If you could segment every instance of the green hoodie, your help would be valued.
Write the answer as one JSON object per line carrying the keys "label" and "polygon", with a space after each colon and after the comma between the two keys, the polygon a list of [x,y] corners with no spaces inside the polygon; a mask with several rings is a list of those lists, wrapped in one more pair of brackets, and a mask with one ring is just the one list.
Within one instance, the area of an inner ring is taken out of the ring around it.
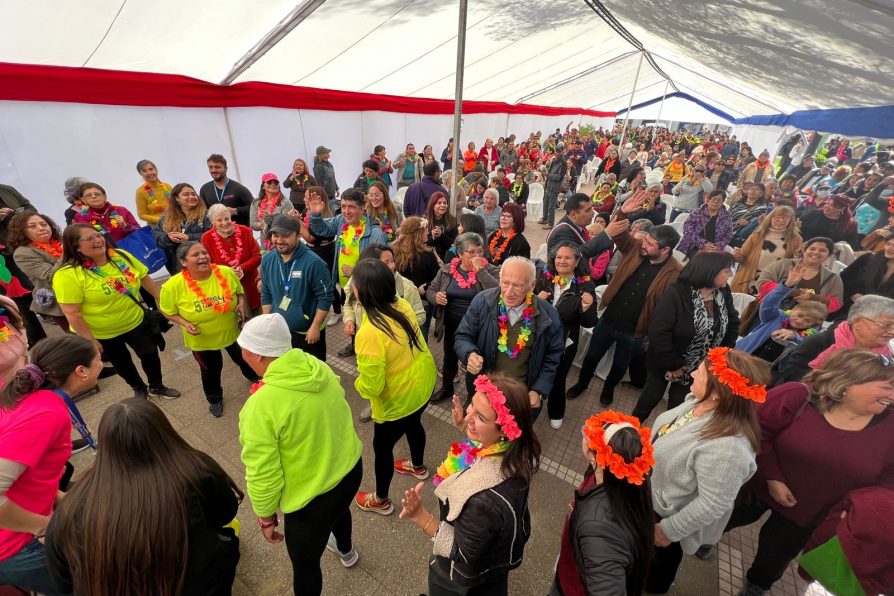
{"label": "green hoodie", "polygon": [[246,469],[247,490],[257,516],[271,516],[278,508],[287,514],[305,507],[314,497],[333,489],[357,463],[361,455],[362,445],[353,427],[353,418],[338,377],[326,364],[298,349],[293,349],[271,363],[263,379],[263,386],[248,399],[239,416],[240,442],[243,448],[241,456]]}

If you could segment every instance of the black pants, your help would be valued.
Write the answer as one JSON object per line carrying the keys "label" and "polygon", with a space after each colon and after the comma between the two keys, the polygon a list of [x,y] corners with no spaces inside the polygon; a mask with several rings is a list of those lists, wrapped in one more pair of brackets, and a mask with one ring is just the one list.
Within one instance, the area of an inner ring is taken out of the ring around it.
{"label": "black pants", "polygon": [[293,588],[295,596],[319,596],[322,592],[322,576],[320,561],[328,540],[330,532],[335,536],[338,548],[342,552],[349,552],[352,547],[352,533],[350,505],[360,485],[362,477],[362,459],[355,466],[334,488],[316,497],[301,509],[284,515],[284,534],[288,554],[292,564],[293,578]]}
{"label": "black pants", "polygon": [[551,420],[560,420],[564,418],[566,407],[566,378],[578,351],[579,329],[570,338],[575,342],[566,348],[561,357],[556,373],[554,384],[547,400],[547,407],[548,415]]}
{"label": "black pants", "polygon": [[428,596],[508,596],[508,571],[495,571],[487,574],[489,579],[472,586],[463,586],[451,580],[449,576],[439,565],[435,557],[431,557],[429,562],[428,585]]}
{"label": "black pants", "polygon": [[319,339],[315,344],[308,344],[305,334],[292,332],[291,337],[291,344],[293,348],[298,348],[324,362],[326,361],[326,352],[327,354],[325,329],[321,329]]}
{"label": "black pants", "polygon": [[455,350],[455,337],[456,331],[463,317],[451,313],[445,309],[443,316],[445,317],[444,324],[443,351],[442,380],[443,387],[452,387],[455,379],[458,373],[458,359]]}
{"label": "black pants", "polygon": [[[815,526],[801,527],[774,510],[760,529],[757,553],[745,577],[749,582],[765,590],[770,590],[772,584],[783,576],[791,561],[800,553],[813,531]],[[756,499],[749,503],[737,505],[726,527],[725,531],[754,523],[771,507]]]}
{"label": "black pants", "polygon": [[599,363],[611,347],[615,344],[615,350],[611,369],[603,384],[602,395],[613,396],[614,388],[623,378],[632,359],[643,350],[643,339],[634,337],[632,333],[615,329],[603,319],[598,322],[593,331],[587,354],[581,366],[581,371],[576,386],[581,390],[585,389],[595,374]]}
{"label": "black pants", "polygon": [[103,353],[108,356],[108,360],[115,368],[118,374],[134,389],[144,389],[146,385],[136,368],[127,347],[131,348],[137,356],[148,379],[148,384],[153,387],[162,385],[162,373],[158,349],[151,336],[142,330],[140,325],[132,330],[113,338],[98,340],[103,348]]}
{"label": "black pants", "polygon": [[376,496],[380,501],[388,498],[390,486],[394,473],[394,464],[393,449],[397,442],[405,435],[410,448],[411,461],[414,466],[422,466],[424,461],[424,454],[426,442],[426,434],[421,422],[422,415],[427,405],[427,403],[416,411],[400,419],[381,423],[374,422],[373,446],[375,459],[374,465],[376,482]]}
{"label": "black pants", "polygon": [[669,383],[662,374],[650,370],[647,375],[646,383],[631,414],[642,422],[646,420],[654,408],[661,400],[666,389],[670,384],[667,409],[669,410],[681,404],[689,391],[689,387],[679,383]]}
{"label": "black pants", "polygon": [[[217,403],[223,400],[221,381],[221,376],[223,365],[223,358],[221,350],[204,350],[202,351],[192,351],[193,355],[200,367],[203,390],[209,403]],[[253,381],[257,380],[257,375],[243,359],[240,346],[235,342],[224,349],[235,364],[239,367],[242,374],[246,379]]]}
{"label": "black pants", "polygon": [[649,568],[644,586],[645,591],[654,594],[664,594],[668,592],[675,578],[676,573],[682,560],[683,554],[682,548],[678,542],[674,542],[666,547],[655,547],[654,556]]}

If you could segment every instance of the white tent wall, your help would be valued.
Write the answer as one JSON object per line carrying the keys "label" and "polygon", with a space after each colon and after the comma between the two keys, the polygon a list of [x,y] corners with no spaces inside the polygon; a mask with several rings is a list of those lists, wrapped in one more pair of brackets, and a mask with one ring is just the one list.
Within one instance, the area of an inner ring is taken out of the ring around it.
{"label": "white tent wall", "polygon": [[[256,193],[262,173],[271,171],[285,177],[295,158],[302,157],[311,165],[317,145],[330,147],[340,189],[349,188],[361,171],[360,165],[378,143],[384,145],[392,158],[401,153],[407,142],[413,142],[420,153],[425,144],[432,144],[437,159],[452,134],[452,116],[368,111],[333,111],[250,108],[208,109],[112,106],[65,103],[0,101],[0,181],[15,186],[46,214],[59,219],[66,206],[62,198],[63,181],[70,176],[84,176],[104,185],[111,200],[128,208],[134,207],[134,193],[141,180],[134,166],[140,158],[156,162],[162,179],[172,184],[185,181],[198,187],[209,179],[205,160],[212,152],[227,156],[231,175]],[[502,114],[465,114],[461,141],[463,148],[472,140],[479,148],[489,136],[525,135],[540,129],[545,136],[558,127],[563,130],[570,123],[588,122],[597,126],[611,127],[615,119],[574,115],[548,116]]]}
{"label": "white tent wall", "polygon": [[769,150],[771,160],[775,159],[778,149],[784,139],[782,134],[788,131],[789,134],[793,134],[797,130],[791,127],[768,126],[746,125],[737,125],[732,128],[731,134],[736,136],[739,142],[747,142],[752,149],[755,155],[765,149]]}

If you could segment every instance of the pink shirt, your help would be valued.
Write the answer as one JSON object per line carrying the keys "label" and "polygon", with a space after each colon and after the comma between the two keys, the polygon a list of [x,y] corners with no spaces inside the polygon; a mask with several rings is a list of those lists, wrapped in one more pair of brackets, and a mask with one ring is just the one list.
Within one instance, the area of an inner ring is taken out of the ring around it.
{"label": "pink shirt", "polygon": [[[0,409],[0,458],[26,465],[27,469],[12,485],[6,493],[7,499],[25,510],[41,515],[51,515],[60,480],[72,449],[71,434],[71,419],[66,406],[60,396],[50,390],[39,390],[23,398],[12,410]],[[4,560],[15,554],[33,539],[33,534],[0,529],[0,560]]]}

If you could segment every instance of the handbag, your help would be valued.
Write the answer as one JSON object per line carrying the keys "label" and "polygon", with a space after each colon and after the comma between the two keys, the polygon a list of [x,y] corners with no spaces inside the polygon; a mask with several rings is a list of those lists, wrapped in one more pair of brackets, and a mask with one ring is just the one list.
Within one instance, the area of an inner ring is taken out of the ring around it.
{"label": "handbag", "polygon": [[143,322],[139,325],[146,333],[150,334],[154,342],[160,351],[164,351],[166,344],[163,334],[172,328],[173,324],[157,309],[150,308],[143,302],[137,299],[128,292],[127,296],[144,311],[144,315]]}
{"label": "handbag", "polygon": [[166,254],[158,247],[153,235],[151,228],[147,225],[128,235],[116,243],[117,248],[122,249],[131,254],[152,272],[158,271],[166,265]]}

